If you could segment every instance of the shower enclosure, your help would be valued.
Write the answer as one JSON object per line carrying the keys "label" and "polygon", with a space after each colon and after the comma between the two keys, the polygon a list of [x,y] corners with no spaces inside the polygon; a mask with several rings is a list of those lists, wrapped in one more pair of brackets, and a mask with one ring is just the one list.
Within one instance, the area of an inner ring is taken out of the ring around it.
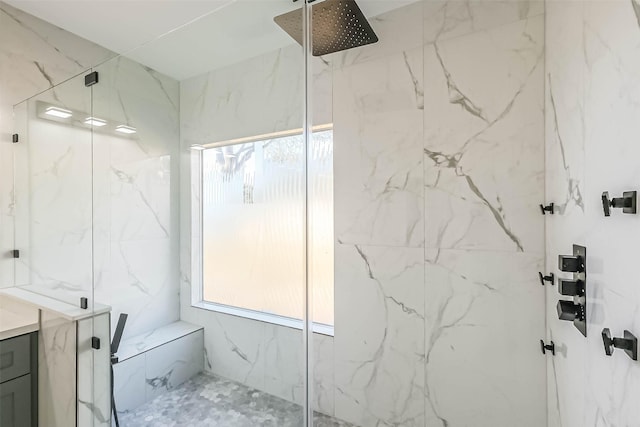
{"label": "shower enclosure", "polygon": [[[212,425],[345,426],[546,426],[546,358],[540,352],[540,339],[545,339],[545,291],[538,283],[538,272],[545,272],[544,221],[538,206],[544,199],[544,6],[542,2],[465,2],[366,0],[326,0],[318,3],[243,0],[221,3],[219,8],[157,39],[99,63],[82,74],[14,107],[15,126],[22,139],[13,147],[15,246],[21,253],[0,275],[21,289],[78,306],[85,297],[90,315],[78,331],[77,392],[54,392],[55,371],[40,395],[74,400],[65,404],[83,427],[112,424],[108,342],[120,313],[128,314],[122,346],[114,363],[114,394],[120,426],[208,423]],[[63,403],[52,399],[47,413],[57,414]],[[71,413],[61,416],[55,425],[73,425]],[[95,72],[99,81],[85,85],[85,76]],[[91,337],[101,337],[101,349],[91,348]]]}

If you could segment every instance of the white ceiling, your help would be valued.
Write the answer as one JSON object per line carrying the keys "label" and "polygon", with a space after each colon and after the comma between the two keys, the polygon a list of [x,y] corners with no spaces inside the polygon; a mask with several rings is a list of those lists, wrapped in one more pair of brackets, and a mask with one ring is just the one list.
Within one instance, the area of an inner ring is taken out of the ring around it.
{"label": "white ceiling", "polygon": [[[111,50],[124,55],[176,79],[181,80],[252,57],[291,44],[293,40],[272,20],[276,16],[299,7],[301,2],[294,3],[290,0],[55,0],[3,0],[11,5]],[[366,16],[370,17],[410,3],[416,0],[357,0]]]}

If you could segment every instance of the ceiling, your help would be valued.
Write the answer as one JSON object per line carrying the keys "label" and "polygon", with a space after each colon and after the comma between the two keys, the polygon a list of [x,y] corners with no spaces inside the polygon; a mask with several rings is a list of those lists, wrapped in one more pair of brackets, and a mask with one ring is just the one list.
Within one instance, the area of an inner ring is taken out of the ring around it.
{"label": "ceiling", "polygon": [[[120,54],[124,55],[176,79],[181,80],[232,64],[293,43],[292,39],[272,21],[274,17],[299,7],[301,3],[289,0],[55,0],[3,0],[13,6]],[[403,6],[416,0],[357,0],[365,15],[369,17]]]}

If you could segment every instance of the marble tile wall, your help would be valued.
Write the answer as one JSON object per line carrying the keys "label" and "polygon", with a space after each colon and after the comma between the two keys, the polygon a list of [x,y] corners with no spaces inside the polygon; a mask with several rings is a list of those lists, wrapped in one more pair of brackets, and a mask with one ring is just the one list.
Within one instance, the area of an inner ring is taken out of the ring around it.
{"label": "marble tile wall", "polygon": [[13,239],[14,233],[15,202],[13,188],[13,162],[14,148],[11,142],[11,134],[16,131],[13,115],[13,105],[66,80],[80,73],[95,64],[114,56],[112,52],[32,16],[22,12],[0,1],[0,162],[1,166],[0,171],[0,287],[11,286],[15,283],[14,270],[20,267],[14,265],[13,259],[7,257],[7,252],[15,247]]}
{"label": "marble tile wall", "polygon": [[[31,284],[48,288],[63,299],[75,302],[79,296],[91,296],[95,275],[95,297],[100,302],[114,306],[114,323],[120,311],[130,314],[125,336],[132,336],[178,320],[178,242],[177,177],[177,171],[179,87],[177,82],[135,62],[122,58],[104,62],[115,55],[107,50],[0,2],[0,90],[2,101],[0,119],[2,139],[0,160],[3,164],[0,194],[0,225],[1,229],[0,286]],[[41,120],[34,120],[37,101],[45,101],[79,111],[92,111],[96,115],[136,127],[136,137],[127,139],[57,125]],[[100,83],[92,89],[85,88],[81,76],[65,81],[98,63]],[[18,127],[22,128],[23,146],[10,144],[10,136]],[[19,263],[7,258],[7,251],[16,247],[22,250]],[[11,106],[53,86],[57,86],[16,107],[15,120]],[[15,192],[12,167],[17,164],[22,172],[15,174]]]}
{"label": "marble tile wall", "polygon": [[537,206],[544,193],[544,105],[543,98],[544,8],[540,2],[419,2],[372,21],[383,42],[334,57],[334,100],[336,207],[336,259],[335,416],[359,425],[461,425],[521,425],[538,426],[544,424],[544,359],[539,353],[537,339],[544,332],[544,296],[535,279],[544,257],[543,224]]}
{"label": "marble tile wall", "polygon": [[[118,58],[105,62],[116,54],[4,4],[0,3],[0,221],[0,286],[29,284],[54,297],[76,303],[81,296],[95,297],[96,301],[113,306],[113,322],[122,311],[130,314],[124,337],[135,335],[175,321],[179,315],[177,177],[179,136],[178,120],[179,88],[176,81],[130,60]],[[75,425],[76,397],[76,383],[75,352],[76,330],[75,325],[44,317],[42,334],[41,419],[57,426]],[[78,328],[78,339],[81,346],[78,362],[78,416],[83,426],[93,419],[96,425],[110,425],[108,355],[109,321],[107,316]],[[124,138],[57,124],[36,118],[36,110],[39,100],[77,111],[91,112],[96,116],[138,128],[135,137]],[[101,338],[106,356],[100,364],[94,351],[87,347],[88,338],[97,334],[97,323],[106,330]],[[101,82],[90,90],[84,86],[83,77],[87,69],[97,64]],[[21,258],[17,263],[5,256],[13,248],[21,249]],[[9,137],[14,131],[21,134],[21,144],[12,145]]]}
{"label": "marble tile wall", "polygon": [[573,243],[587,246],[588,297],[587,339],[568,322],[558,321],[555,309],[559,296],[555,288],[547,289],[548,324],[547,334],[560,350],[548,364],[549,426],[605,426],[638,425],[640,409],[635,403],[640,395],[640,367],[619,350],[610,357],[605,356],[600,333],[605,326],[617,337],[626,329],[640,335],[640,318],[638,314],[638,289],[635,283],[635,242],[638,238],[638,215],[624,215],[616,209],[609,218],[604,218],[600,198],[604,190],[617,197],[627,190],[636,190],[639,176],[636,164],[640,86],[638,79],[640,68],[640,6],[636,1],[549,1],[547,5],[546,32],[547,41],[546,62],[546,201],[554,201],[559,207],[557,214],[546,220],[547,268],[564,277],[556,268],[558,255],[569,253]]}
{"label": "marble tile wall", "polygon": [[118,57],[95,68],[100,77],[100,84],[93,86],[93,115],[134,127],[138,132],[131,138],[95,133],[93,138],[94,222],[95,301],[113,306],[113,328],[120,312],[129,314],[123,338],[135,336],[176,321],[179,317],[178,242],[178,161],[179,137],[178,110],[180,102],[178,82],[147,67],[123,57]]}
{"label": "marble tile wall", "polygon": [[[326,89],[314,93],[314,111],[328,111],[334,125],[336,338],[314,339],[314,389],[317,409],[361,426],[397,425],[414,426],[510,425],[537,426],[545,424],[545,359],[539,352],[538,340],[544,335],[544,291],[537,283],[537,273],[544,264],[544,223],[537,206],[544,197],[544,4],[538,1],[419,2],[371,20],[381,42],[377,44],[324,57],[313,67]],[[182,185],[182,219],[181,315],[187,320],[205,326],[206,369],[265,391],[270,385],[269,348],[301,349],[299,339],[277,326],[190,308],[190,223],[188,174]],[[189,171],[188,145],[272,131],[289,124],[293,111],[282,107],[282,117],[271,117],[293,95],[281,87],[282,99],[271,98],[269,116],[240,124],[249,106],[263,105],[266,94],[259,89],[240,93],[246,75],[256,75],[256,68],[241,64],[235,73],[225,69],[181,84],[182,170]],[[270,392],[294,401],[302,379],[296,371],[276,372],[285,383],[271,385]],[[290,355],[280,358],[282,366],[295,366]]]}

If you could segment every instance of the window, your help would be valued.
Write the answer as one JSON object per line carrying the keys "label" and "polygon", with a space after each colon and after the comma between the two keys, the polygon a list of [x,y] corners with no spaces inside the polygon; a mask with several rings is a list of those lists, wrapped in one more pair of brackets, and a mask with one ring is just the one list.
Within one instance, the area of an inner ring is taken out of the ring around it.
{"label": "window", "polygon": [[[270,136],[226,144],[215,144],[198,152],[202,202],[196,204],[200,216],[200,258],[196,264],[201,281],[194,303],[207,308],[294,327],[301,327],[304,302],[305,260],[305,231],[304,138],[300,132],[286,135]],[[327,129],[313,133],[308,152],[309,203],[308,207],[309,271],[310,288],[313,292],[313,316],[316,331],[332,334],[333,318],[333,131]]]}

